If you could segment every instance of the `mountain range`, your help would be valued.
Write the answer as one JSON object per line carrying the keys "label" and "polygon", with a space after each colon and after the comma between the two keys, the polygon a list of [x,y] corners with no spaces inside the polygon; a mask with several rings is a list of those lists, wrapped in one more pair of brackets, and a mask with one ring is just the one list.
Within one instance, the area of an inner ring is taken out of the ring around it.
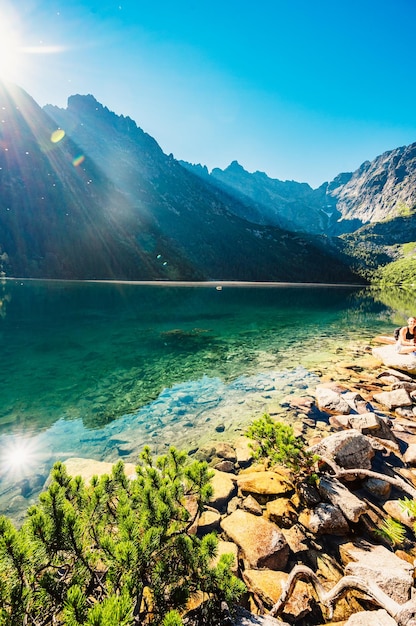
{"label": "mountain range", "polygon": [[[66,109],[48,105],[42,108],[25,92],[15,85],[0,84],[0,258],[3,274],[10,276],[76,279],[177,280],[234,280],[349,283],[365,282],[366,257],[371,249],[372,264],[384,263],[397,257],[399,246],[412,230],[415,204],[416,144],[389,152],[363,165],[354,173],[344,174],[314,190],[308,184],[275,180],[260,172],[248,173],[236,161],[223,171],[216,167],[210,174],[206,167],[180,162],[163,152],[157,142],[128,117],[111,112],[91,95],[70,97]],[[394,244],[388,243],[392,226],[395,233]]]}

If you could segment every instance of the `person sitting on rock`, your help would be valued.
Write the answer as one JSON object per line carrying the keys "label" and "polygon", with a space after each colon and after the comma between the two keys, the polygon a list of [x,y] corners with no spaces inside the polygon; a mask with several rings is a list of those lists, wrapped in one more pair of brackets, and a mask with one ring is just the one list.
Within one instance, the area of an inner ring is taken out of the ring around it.
{"label": "person sitting on rock", "polygon": [[398,352],[401,354],[405,354],[416,353],[416,317],[410,317],[407,321],[407,326],[401,328],[399,333],[399,337],[397,342]]}

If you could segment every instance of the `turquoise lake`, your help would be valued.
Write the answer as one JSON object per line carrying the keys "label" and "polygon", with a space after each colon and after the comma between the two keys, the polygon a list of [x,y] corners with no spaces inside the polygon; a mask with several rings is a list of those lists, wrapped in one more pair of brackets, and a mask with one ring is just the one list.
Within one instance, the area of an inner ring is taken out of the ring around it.
{"label": "turquoise lake", "polygon": [[248,286],[211,283],[199,285],[136,284],[9,280],[0,285],[0,371],[1,385],[0,426],[0,511],[14,515],[38,496],[54,461],[71,457],[85,457],[114,461],[120,459],[134,462],[145,443],[158,455],[171,445],[193,449],[212,436],[228,439],[242,433],[245,425],[264,411],[280,412],[281,400],[289,394],[305,395],[318,384],[323,367],[327,372],[334,360],[353,343],[369,341],[374,335],[392,331],[398,312],[375,298],[370,290],[352,287],[282,285]]}

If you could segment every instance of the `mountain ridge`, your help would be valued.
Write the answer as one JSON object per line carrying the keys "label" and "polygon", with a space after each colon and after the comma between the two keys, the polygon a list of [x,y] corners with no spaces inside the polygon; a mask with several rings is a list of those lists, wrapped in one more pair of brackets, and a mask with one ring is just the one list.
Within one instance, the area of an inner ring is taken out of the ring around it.
{"label": "mountain ridge", "polygon": [[[316,240],[267,225],[256,225],[239,216],[245,210],[242,201],[195,176],[171,156],[164,154],[158,144],[129,118],[112,113],[92,96],[70,96],[67,110],[49,105],[42,109],[18,87],[11,97],[3,87],[0,91],[0,102],[5,108],[5,122],[0,129],[0,140],[17,149],[13,159],[3,151],[0,157],[0,244],[4,260],[3,269],[7,275],[72,278],[114,278],[133,280],[252,280],[306,282],[356,282],[361,280],[345,263],[325,252]],[[42,142],[37,141],[38,132],[29,127],[24,138],[20,132],[25,119],[37,119],[36,127],[42,130]],[[27,142],[31,142],[32,166],[23,170],[20,163]],[[51,143],[51,134],[57,128],[63,129],[65,137],[56,144]],[[49,184],[52,175],[59,179],[59,192]]]}

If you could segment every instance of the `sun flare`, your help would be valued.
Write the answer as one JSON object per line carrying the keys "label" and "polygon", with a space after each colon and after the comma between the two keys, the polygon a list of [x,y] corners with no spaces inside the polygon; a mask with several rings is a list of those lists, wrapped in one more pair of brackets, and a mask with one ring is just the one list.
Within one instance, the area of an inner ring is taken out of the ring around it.
{"label": "sun flare", "polygon": [[21,60],[21,44],[17,27],[13,20],[6,15],[0,15],[0,78],[9,80],[15,78],[19,71]]}
{"label": "sun flare", "polygon": [[6,444],[0,452],[0,469],[3,476],[8,474],[15,475],[23,475],[31,472],[39,459],[39,451],[34,440],[23,438],[13,438]]}

